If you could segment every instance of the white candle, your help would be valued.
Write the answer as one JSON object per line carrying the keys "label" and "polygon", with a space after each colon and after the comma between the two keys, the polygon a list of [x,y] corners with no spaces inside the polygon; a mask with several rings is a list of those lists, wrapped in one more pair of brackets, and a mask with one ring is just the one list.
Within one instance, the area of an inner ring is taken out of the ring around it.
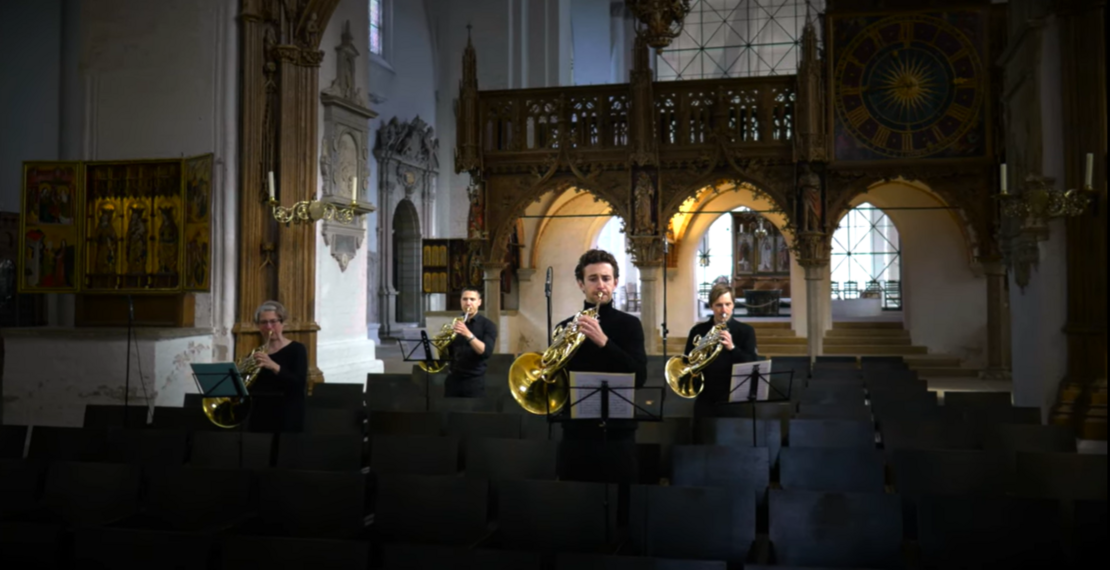
{"label": "white candle", "polygon": [[1000,182],[1001,194],[1005,196],[1008,192],[1007,187],[1007,166],[1004,162],[1000,167]]}
{"label": "white candle", "polygon": [[1089,188],[1092,187],[1093,181],[1093,153],[1087,153],[1086,158],[1085,181],[1085,188]]}
{"label": "white candle", "polygon": [[269,197],[272,202],[275,198],[275,189],[274,174],[272,170],[268,174],[268,181]]}
{"label": "white candle", "polygon": [[358,195],[357,186],[357,175],[352,180],[352,203],[357,203],[357,193]]}

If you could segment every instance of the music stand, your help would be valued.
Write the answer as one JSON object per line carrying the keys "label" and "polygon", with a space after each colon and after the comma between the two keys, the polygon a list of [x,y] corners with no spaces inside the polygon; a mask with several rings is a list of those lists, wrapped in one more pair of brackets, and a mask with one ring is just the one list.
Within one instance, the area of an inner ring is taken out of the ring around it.
{"label": "music stand", "polygon": [[[249,397],[248,391],[239,372],[237,365],[233,361],[223,363],[194,363],[190,364],[195,381],[203,398],[215,398],[232,397],[245,398]],[[243,435],[249,422],[250,415],[253,410],[253,406],[248,409],[247,417],[238,425],[239,439],[239,468],[243,466]]]}
{"label": "music stand", "polygon": [[[435,352],[426,331],[420,330],[421,339],[398,339],[398,343],[401,350],[404,362],[423,362],[430,366],[447,363],[451,360],[438,358],[440,355]],[[430,373],[425,367],[424,371],[425,383],[425,411],[430,411]],[[411,343],[411,350],[406,350],[405,342]],[[416,356],[421,353],[423,356]]]}
{"label": "music stand", "polygon": [[[753,447],[758,447],[757,435],[758,427],[756,409],[759,404],[790,402],[794,370],[792,369],[783,371],[762,373],[758,364],[756,364],[748,375],[731,376],[734,380],[738,377],[739,381],[728,393],[730,400],[733,393],[745,388],[748,392],[742,400],[725,402],[717,405],[726,406],[751,405],[752,410]],[[788,375],[787,389],[784,394],[768,377]]]}
{"label": "music stand", "polygon": [[[599,422],[602,432],[602,447],[605,457],[602,463],[603,473],[603,483],[605,487],[603,502],[603,514],[605,522],[605,542],[609,543],[612,534],[609,513],[610,505],[610,495],[609,464],[611,456],[609,452],[608,427],[610,419],[632,422],[663,422],[662,403],[659,414],[655,414],[636,403],[634,399],[629,399],[623,392],[642,390],[664,390],[664,387],[611,387],[608,381],[603,380],[596,386],[567,388],[569,394],[575,389],[586,393],[574,401],[568,401],[567,405],[556,414],[552,414],[550,407],[550,399],[546,399],[548,407],[546,416],[549,424],[577,422]],[[598,417],[572,418],[572,410],[594,396],[600,396],[600,413]],[[609,418],[611,394],[632,406],[632,418]],[[644,416],[638,416],[636,412],[642,412]]]}

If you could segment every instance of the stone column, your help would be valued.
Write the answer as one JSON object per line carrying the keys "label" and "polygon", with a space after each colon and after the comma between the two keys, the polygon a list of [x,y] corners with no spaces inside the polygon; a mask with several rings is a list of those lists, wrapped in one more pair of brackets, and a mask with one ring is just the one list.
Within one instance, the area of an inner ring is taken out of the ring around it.
{"label": "stone column", "polygon": [[498,330],[498,338],[495,352],[504,352],[507,345],[508,331],[502,330],[501,321],[501,291],[500,286],[501,272],[504,267],[503,263],[498,262],[484,264],[484,278],[485,284],[482,307],[487,318],[492,321]]}
{"label": "stone column", "polygon": [[982,263],[987,280],[987,365],[980,376],[985,379],[1011,379],[1011,366],[1006,348],[1009,336],[1006,330],[1008,324],[1005,316],[1009,311],[1009,300],[1006,288],[1007,275],[1004,264],[996,259]]}
{"label": "stone column", "polygon": [[811,362],[815,361],[816,357],[823,354],[823,339],[825,332],[825,315],[828,299],[825,290],[825,282],[829,267],[829,246],[826,234],[818,232],[806,232],[798,236],[798,262],[805,270],[807,324],[806,322],[807,353]]}
{"label": "stone column", "polygon": [[659,280],[662,266],[658,263],[637,263],[636,266],[640,274],[640,318],[644,332],[645,350],[649,353],[654,353],[657,340],[660,336],[661,314],[658,301],[660,295],[657,288],[662,286]]}

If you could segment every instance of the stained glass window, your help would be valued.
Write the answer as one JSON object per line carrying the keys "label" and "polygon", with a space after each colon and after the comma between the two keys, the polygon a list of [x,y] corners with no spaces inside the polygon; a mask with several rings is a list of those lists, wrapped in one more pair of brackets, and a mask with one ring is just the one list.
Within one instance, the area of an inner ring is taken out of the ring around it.
{"label": "stained glass window", "polygon": [[802,35],[807,18],[816,26],[820,38],[821,14],[825,8],[825,0],[694,0],[691,11],[685,19],[683,31],[671,44],[657,55],[657,80],[688,80],[792,74],[796,72]]}
{"label": "stained glass window", "polygon": [[382,55],[383,16],[383,0],[369,0],[369,48],[371,53],[378,55]]}
{"label": "stained glass window", "polygon": [[868,203],[864,203],[849,211],[833,235],[831,264],[832,270],[832,297],[838,299],[853,299],[869,296],[882,297],[884,309],[901,309],[901,283],[900,274],[901,258],[899,233],[889,217],[881,210]]}

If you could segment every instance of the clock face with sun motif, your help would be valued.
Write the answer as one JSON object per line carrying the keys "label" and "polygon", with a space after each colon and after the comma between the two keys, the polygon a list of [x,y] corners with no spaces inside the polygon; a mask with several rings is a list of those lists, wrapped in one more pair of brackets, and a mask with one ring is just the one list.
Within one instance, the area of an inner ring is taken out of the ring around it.
{"label": "clock face with sun motif", "polygon": [[837,121],[838,158],[842,158],[843,136],[850,135],[850,146],[864,152],[853,152],[854,158],[916,158],[940,156],[968,155],[968,151],[982,146],[982,136],[985,78],[979,51],[974,39],[945,19],[923,14],[905,14],[880,18],[856,27],[850,35],[838,34],[842,45],[836,47],[834,107]]}

